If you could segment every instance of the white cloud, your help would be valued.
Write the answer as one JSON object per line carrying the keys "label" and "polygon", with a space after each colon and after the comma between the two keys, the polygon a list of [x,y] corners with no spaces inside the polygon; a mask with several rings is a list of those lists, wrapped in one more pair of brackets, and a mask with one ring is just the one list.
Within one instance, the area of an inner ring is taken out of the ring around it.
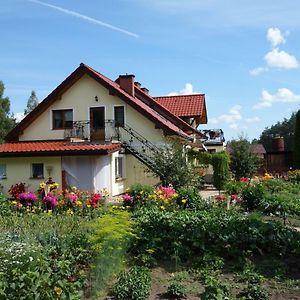
{"label": "white cloud", "polygon": [[186,95],[188,95],[197,93],[193,91],[193,87],[191,83],[186,83],[183,89],[182,89],[178,92],[172,92],[167,95],[169,96]]}
{"label": "white cloud", "polygon": [[299,68],[299,63],[295,56],[291,55],[288,53],[282,50],[281,51],[277,48],[276,48],[264,55],[264,58],[269,68],[275,68],[292,69]]}
{"label": "white cloud", "polygon": [[255,117],[247,118],[244,120],[248,123],[253,123],[260,122],[260,118],[256,116]]}
{"label": "white cloud", "polygon": [[291,103],[300,102],[300,95],[298,95],[286,88],[279,88],[275,94],[270,93],[266,90],[262,90],[260,101],[256,104],[255,104],[253,108],[256,109],[267,108],[272,107],[274,103]]}
{"label": "white cloud", "polygon": [[251,70],[249,72],[252,76],[256,76],[264,72],[268,72],[270,68],[286,69],[296,69],[300,67],[300,64],[295,56],[292,55],[283,50],[280,50],[277,46],[286,42],[285,36],[289,35],[289,32],[282,33],[279,28],[270,27],[267,32],[267,38],[270,42],[273,49],[264,55],[264,59],[267,65],[263,67],[258,67]]}
{"label": "white cloud", "polygon": [[267,38],[270,42],[273,48],[279,45],[280,44],[284,44],[286,41],[284,36],[286,35],[282,33],[281,33],[280,29],[271,27],[271,28],[268,29],[267,34]]}
{"label": "white cloud", "polygon": [[82,14],[74,11],[57,6],[44,2],[37,0],[27,0],[29,1],[36,4],[42,5],[46,7],[54,9],[63,13],[69,15],[79,18],[85,21],[108,28],[112,30],[120,32],[130,36],[137,37],[135,38],[139,37],[137,34],[121,28],[115,26],[101,21]]}
{"label": "white cloud", "polygon": [[24,113],[19,112],[15,114],[14,115],[14,116],[16,120],[16,122],[20,122],[24,117]]}
{"label": "white cloud", "polygon": [[267,72],[268,70],[268,68],[264,67],[257,67],[257,68],[250,70],[249,73],[254,76],[256,76],[264,72]]}
{"label": "white cloud", "polygon": [[241,111],[242,107],[240,105],[236,105],[232,107],[231,107],[228,112],[227,114],[223,114],[219,116],[214,118],[210,118],[209,121],[210,124],[214,124],[225,123],[230,125],[228,126],[232,129],[238,129],[238,126],[237,121],[238,121],[242,119]]}

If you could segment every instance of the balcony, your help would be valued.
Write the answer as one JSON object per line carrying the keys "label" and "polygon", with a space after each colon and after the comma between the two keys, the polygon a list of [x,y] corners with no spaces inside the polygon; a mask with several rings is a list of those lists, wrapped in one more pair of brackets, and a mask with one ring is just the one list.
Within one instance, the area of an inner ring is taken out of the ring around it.
{"label": "balcony", "polygon": [[96,124],[91,124],[91,122],[87,120],[83,121],[73,121],[73,127],[69,129],[64,129],[64,139],[69,140],[72,142],[78,142],[91,141],[104,142],[119,141],[119,131],[115,124],[113,120],[105,120],[104,122]]}

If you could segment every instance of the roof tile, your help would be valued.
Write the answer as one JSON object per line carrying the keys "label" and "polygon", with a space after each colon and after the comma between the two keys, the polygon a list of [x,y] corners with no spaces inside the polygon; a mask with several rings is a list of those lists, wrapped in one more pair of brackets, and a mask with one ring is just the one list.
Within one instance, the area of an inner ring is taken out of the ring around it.
{"label": "roof tile", "polygon": [[165,107],[171,112],[175,115],[179,117],[191,117],[202,116],[204,112],[205,95],[203,94],[193,94],[191,95],[166,96],[153,97],[156,101]]}
{"label": "roof tile", "polygon": [[32,154],[55,153],[73,153],[75,154],[82,151],[93,152],[96,154],[107,154],[121,149],[121,145],[116,143],[112,144],[107,144],[85,143],[72,143],[65,141],[35,141],[31,142],[21,142],[0,144],[0,156],[4,156],[10,154]]}

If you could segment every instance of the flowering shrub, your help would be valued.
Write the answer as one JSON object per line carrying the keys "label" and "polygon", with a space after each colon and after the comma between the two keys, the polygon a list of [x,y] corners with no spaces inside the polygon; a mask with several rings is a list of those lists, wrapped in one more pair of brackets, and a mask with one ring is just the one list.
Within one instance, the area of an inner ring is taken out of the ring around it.
{"label": "flowering shrub", "polygon": [[12,198],[16,200],[18,199],[19,195],[20,194],[25,192],[25,183],[17,183],[19,184],[12,185],[8,191]]}
{"label": "flowering shrub", "polygon": [[18,195],[18,199],[22,205],[28,206],[32,206],[34,202],[36,202],[38,199],[37,195],[35,193],[31,192],[24,192]]}
{"label": "flowering shrub", "polygon": [[239,181],[242,182],[249,182],[250,180],[250,178],[246,177],[241,177]]}
{"label": "flowering shrub", "polygon": [[54,208],[58,205],[58,201],[56,196],[52,193],[48,193],[44,198],[43,196],[43,201],[46,205],[47,210],[48,209],[52,209]]}
{"label": "flowering shrub", "polygon": [[124,193],[126,194],[122,195],[122,197],[124,205],[128,206],[132,206],[134,203],[134,197],[128,194],[128,193]]}

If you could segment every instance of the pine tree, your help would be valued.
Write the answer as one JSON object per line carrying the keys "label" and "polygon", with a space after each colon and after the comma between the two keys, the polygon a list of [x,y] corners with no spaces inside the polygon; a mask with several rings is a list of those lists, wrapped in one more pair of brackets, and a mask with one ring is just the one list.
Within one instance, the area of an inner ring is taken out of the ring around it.
{"label": "pine tree", "polygon": [[36,95],[36,92],[33,90],[31,93],[31,94],[27,102],[27,106],[25,110],[24,109],[24,114],[25,116],[31,112],[38,104],[38,99]]}
{"label": "pine tree", "polygon": [[300,169],[300,109],[296,114],[296,120],[294,134],[294,168],[296,169]]}
{"label": "pine tree", "polygon": [[4,138],[9,131],[15,126],[15,120],[11,114],[10,113],[10,101],[8,97],[4,97],[4,89],[5,89],[4,85],[2,81],[0,81],[0,143],[4,143]]}

